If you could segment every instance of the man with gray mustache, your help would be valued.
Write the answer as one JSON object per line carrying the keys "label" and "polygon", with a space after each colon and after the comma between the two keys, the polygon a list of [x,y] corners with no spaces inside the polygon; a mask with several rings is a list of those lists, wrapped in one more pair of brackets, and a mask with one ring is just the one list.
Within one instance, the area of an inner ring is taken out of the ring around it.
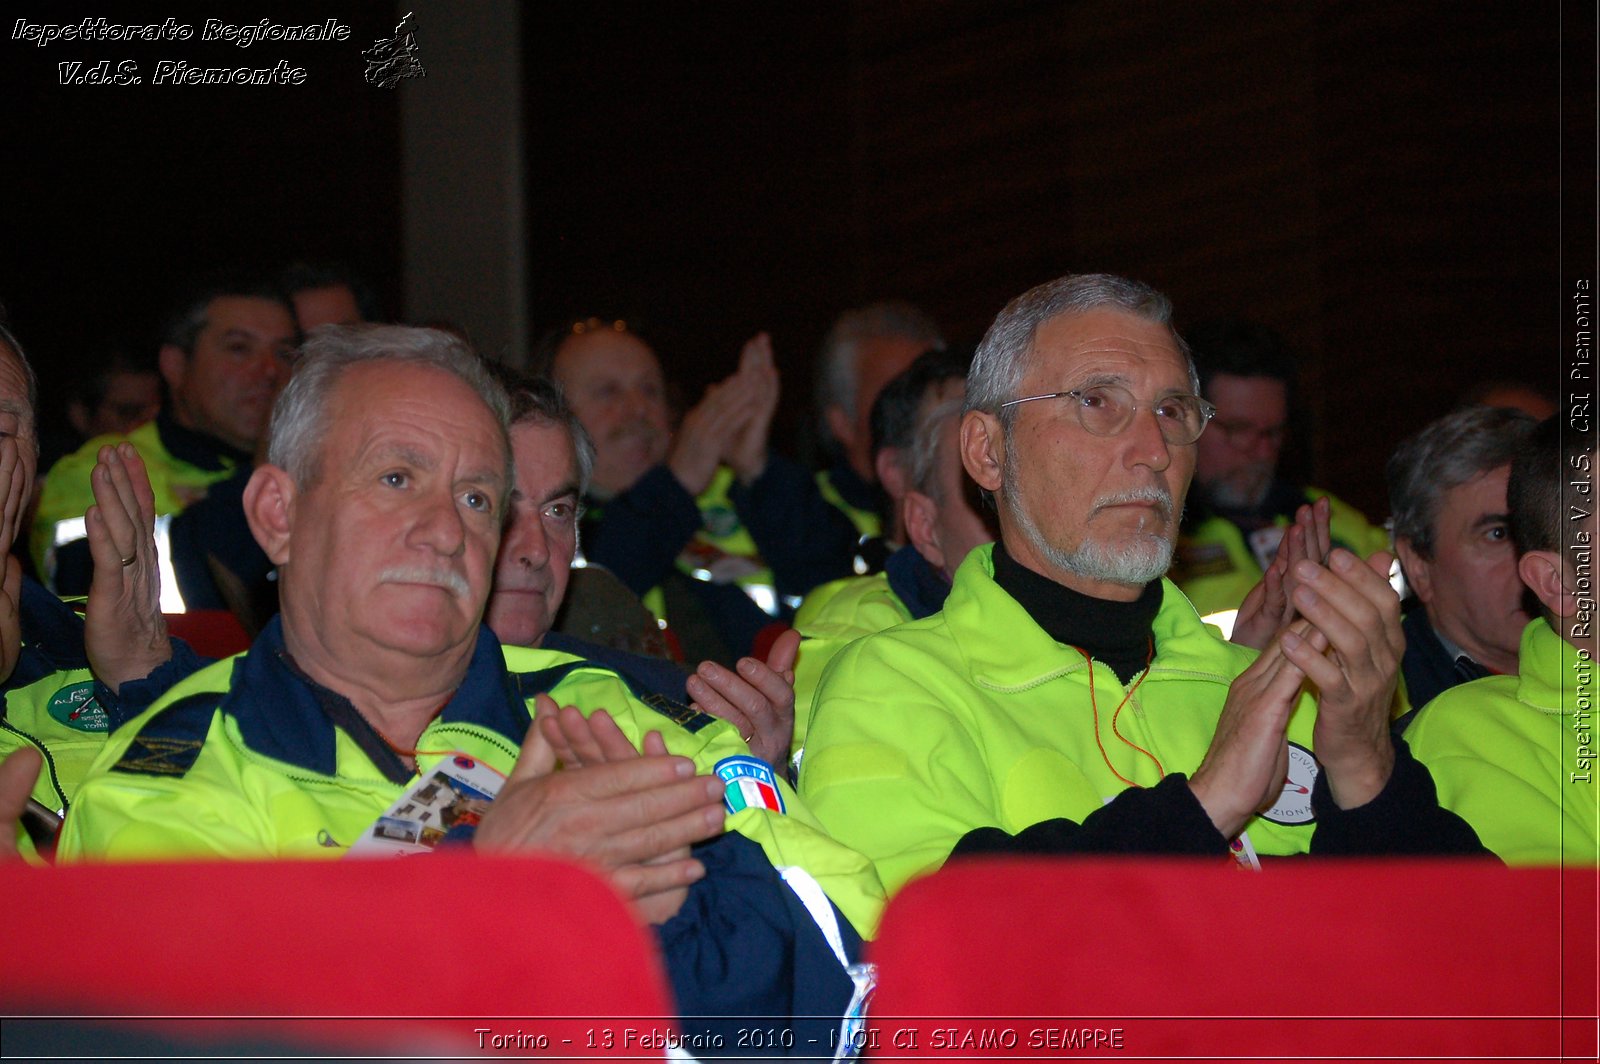
{"label": "man with gray mustache", "polygon": [[1385,553],[1366,560],[1336,549],[1326,563],[1298,561],[1292,602],[1299,613],[1260,653],[1224,642],[1165,578],[1201,435],[1215,409],[1198,396],[1195,373],[1165,297],[1144,285],[1109,275],[1076,275],[1040,286],[1009,303],[989,329],[969,372],[960,447],[967,472],[996,502],[1001,540],[967,555],[941,613],[857,641],[835,659],[815,698],[800,793],[834,836],[873,859],[889,892],[953,855],[985,851],[1193,854],[1259,867],[1259,856],[1301,853],[1482,852],[1470,827],[1439,808],[1428,773],[1387,730],[1403,641]]}

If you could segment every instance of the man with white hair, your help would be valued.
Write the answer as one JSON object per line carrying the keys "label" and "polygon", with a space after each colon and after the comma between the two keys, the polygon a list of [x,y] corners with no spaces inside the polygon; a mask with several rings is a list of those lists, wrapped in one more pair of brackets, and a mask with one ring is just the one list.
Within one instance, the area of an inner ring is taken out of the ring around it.
{"label": "man with white hair", "polygon": [[[482,623],[513,480],[506,393],[463,342],[433,329],[328,326],[311,339],[273,414],[267,463],[257,466],[244,498],[251,529],[280,572],[282,611],[245,654],[201,671],[112,736],[85,782],[62,835],[62,859],[329,857],[421,851],[466,840],[483,852],[563,852],[596,866],[659,932],[681,1009],[713,1028],[742,1013],[832,1016],[834,1029],[856,986],[846,968],[857,925],[870,934],[882,895],[867,861],[833,842],[753,757],[728,724],[678,705],[637,700],[615,673],[565,653],[503,646]],[[447,818],[441,794],[471,798],[467,824]]]}
{"label": "man with white hair", "polygon": [[[1105,275],[1077,275],[1040,286],[1008,304],[986,334],[969,375],[960,446],[967,471],[997,501],[1000,541],[967,555],[941,612],[853,643],[836,658],[815,698],[801,791],[834,835],[873,858],[889,891],[943,862],[954,851],[1139,852],[1228,856],[1253,865],[1259,853],[1479,851],[1470,828],[1438,807],[1428,774],[1389,734],[1388,715],[1402,647],[1397,599],[1385,580],[1387,556],[1364,561],[1337,549],[1326,564],[1298,561],[1293,601],[1302,616],[1260,653],[1224,642],[1165,579],[1200,437],[1210,416],[1164,296],[1141,284]],[[1300,694],[1307,680],[1321,691],[1316,703]]]}

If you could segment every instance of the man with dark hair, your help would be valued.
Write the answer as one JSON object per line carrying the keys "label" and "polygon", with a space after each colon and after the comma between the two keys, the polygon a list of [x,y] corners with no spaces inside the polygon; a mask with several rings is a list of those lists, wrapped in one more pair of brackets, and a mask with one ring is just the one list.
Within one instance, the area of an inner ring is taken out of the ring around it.
{"label": "man with dark hair", "polygon": [[688,704],[732,723],[753,753],[783,772],[794,724],[793,658],[799,636],[789,632],[778,638],[766,660],[744,657],[733,670],[710,660],[701,663],[691,676],[669,661],[594,642],[554,629],[573,577],[598,571],[593,568],[573,569],[583,502],[594,460],[593,443],[554,385],[541,378],[529,378],[496,368],[511,400],[510,438],[515,462],[515,479],[485,622],[505,644],[562,651],[602,665],[630,679],[642,690],[675,703]]}
{"label": "man with dark hair", "polygon": [[340,264],[302,262],[289,265],[279,278],[280,287],[292,300],[301,330],[306,332],[325,324],[346,325],[384,320],[371,286],[352,271]]}
{"label": "man with dark hair", "polygon": [[1515,675],[1491,676],[1454,687],[1424,706],[1406,731],[1406,739],[1435,777],[1442,805],[1468,820],[1491,850],[1511,864],[1595,864],[1600,860],[1595,755],[1596,638],[1594,564],[1598,525],[1594,503],[1595,435],[1562,425],[1558,415],[1539,424],[1525,440],[1511,466],[1506,494],[1515,546],[1517,572],[1540,604],[1540,614],[1523,629]]}
{"label": "man with dark hair", "polygon": [[[1494,673],[1515,673],[1520,637],[1530,618],[1523,608],[1524,586],[1518,577],[1506,501],[1506,486],[1512,464],[1535,421],[1518,410],[1471,405],[1444,416],[1401,443],[1386,465],[1396,553],[1417,604],[1405,617],[1406,652],[1401,665],[1412,713],[1448,687]],[[1409,721],[1408,715],[1396,723],[1402,730]]]}
{"label": "man with dark hair", "polygon": [[1170,575],[1203,616],[1236,609],[1274,557],[1285,530],[1300,508],[1326,495],[1327,517],[1332,543],[1363,557],[1389,547],[1387,534],[1353,508],[1318,489],[1283,482],[1277,475],[1280,452],[1291,428],[1296,364],[1287,344],[1272,330],[1247,322],[1223,321],[1200,324],[1186,333],[1200,381],[1200,393],[1217,407],[1217,414],[1198,446],[1195,477]]}
{"label": "man with dark hair", "polygon": [[[92,438],[108,435],[126,435],[155,417],[161,407],[161,378],[153,363],[135,357],[120,346],[108,345],[91,358],[83,373],[70,387],[66,408],[67,421],[74,435],[58,441],[45,462],[46,467]],[[42,440],[42,445],[48,450],[52,441]]]}
{"label": "man with dark hair", "polygon": [[837,838],[873,858],[890,892],[956,853],[1011,852],[1191,854],[1256,863],[1256,854],[1454,852],[1479,849],[1464,823],[1439,809],[1426,773],[1389,734],[1389,711],[1402,650],[1397,597],[1387,583],[1388,555],[1363,560],[1336,548],[1326,562],[1298,560],[1293,601],[1301,616],[1259,653],[1223,641],[1163,575],[1169,566],[1180,513],[1212,407],[1202,399],[1166,297],[1142,284],[1109,275],[1073,275],[1039,286],[1007,304],[981,342],[968,379],[959,445],[967,473],[996,499],[1001,538],[966,555],[940,612],[852,642],[830,664],[815,698],[801,779],[802,795]]}
{"label": "man with dark hair", "polygon": [[[159,353],[159,368],[167,386],[168,402],[154,420],[126,435],[143,459],[154,493],[159,539],[168,540],[170,518],[195,504],[237,473],[247,477],[275,397],[289,373],[289,356],[300,337],[292,305],[275,285],[246,276],[215,279],[200,285],[169,321]],[[125,437],[98,437],[55,464],[46,475],[32,534],[32,550],[40,575],[58,594],[81,594],[87,589],[89,569],[82,517],[92,499],[89,477],[100,447]],[[219,534],[211,533],[192,551],[170,545],[162,551],[164,607],[170,613],[197,606],[221,606],[206,559],[208,550],[233,553]],[[238,479],[226,510],[233,512],[244,481]],[[249,539],[239,522],[240,531],[229,540]]]}

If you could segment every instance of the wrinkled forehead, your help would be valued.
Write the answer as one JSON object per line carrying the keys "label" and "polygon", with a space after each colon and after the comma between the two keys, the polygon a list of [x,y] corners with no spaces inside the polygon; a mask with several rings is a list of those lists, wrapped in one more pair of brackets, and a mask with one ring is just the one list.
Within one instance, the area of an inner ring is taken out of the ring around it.
{"label": "wrinkled forehead", "polygon": [[565,424],[541,418],[531,418],[512,425],[511,440],[515,470],[514,487],[525,497],[536,500],[551,498],[557,491],[576,488],[579,477],[579,464],[572,434]]}
{"label": "wrinkled forehead", "polygon": [[324,458],[337,463],[374,448],[419,448],[454,453],[456,460],[475,474],[489,473],[509,490],[508,476],[511,464],[509,440],[493,410],[465,380],[442,368],[412,363],[378,360],[347,366],[334,383],[326,414],[333,427],[324,440]]}
{"label": "wrinkled forehead", "polygon": [[19,354],[5,340],[0,340],[0,411],[16,414],[31,423],[33,416],[28,378]]}
{"label": "wrinkled forehead", "polygon": [[1090,381],[1122,383],[1139,390],[1182,391],[1190,387],[1189,366],[1170,327],[1116,309],[1098,308],[1084,313],[1062,315],[1043,321],[1035,332],[1025,380],[1071,388]]}

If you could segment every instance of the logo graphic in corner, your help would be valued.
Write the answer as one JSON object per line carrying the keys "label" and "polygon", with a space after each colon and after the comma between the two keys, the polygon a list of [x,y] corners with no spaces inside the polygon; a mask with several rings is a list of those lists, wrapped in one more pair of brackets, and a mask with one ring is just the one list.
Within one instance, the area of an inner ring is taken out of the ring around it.
{"label": "logo graphic in corner", "polygon": [[736,813],[746,808],[767,809],[781,814],[785,812],[785,804],[770,766],[757,758],[747,755],[736,755],[720,760],[714,767],[714,774],[724,782],[724,800],[729,813]]}
{"label": "logo graphic in corner", "polygon": [[1311,806],[1311,793],[1320,769],[1311,751],[1291,741],[1288,745],[1288,773],[1278,800],[1273,806],[1260,816],[1273,823],[1292,825],[1310,823],[1314,818]]}
{"label": "logo graphic in corner", "polygon": [[60,724],[78,731],[94,733],[109,731],[109,721],[106,713],[94,695],[95,683],[91,680],[69,685],[58,690],[51,697],[47,707],[48,714]]}

